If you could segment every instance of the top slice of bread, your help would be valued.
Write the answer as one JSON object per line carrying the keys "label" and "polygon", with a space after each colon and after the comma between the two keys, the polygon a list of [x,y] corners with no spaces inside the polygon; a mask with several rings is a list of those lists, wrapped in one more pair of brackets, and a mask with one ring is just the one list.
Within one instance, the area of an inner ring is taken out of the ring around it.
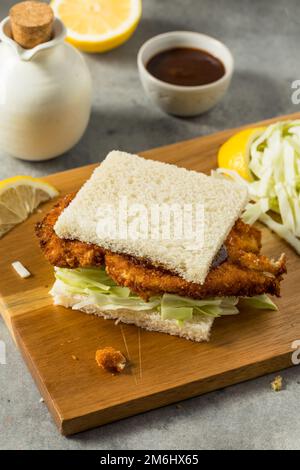
{"label": "top slice of bread", "polygon": [[[177,166],[145,159],[137,156],[113,150],[81,189],[71,203],[60,216],[55,226],[55,231],[60,238],[73,239],[95,244],[112,251],[131,255],[138,258],[145,258],[155,265],[159,265],[178,274],[187,281],[203,284],[208,273],[213,260],[248,201],[248,193],[246,188],[230,181],[213,178],[201,173],[184,169]],[[158,241],[150,237],[143,239],[122,238],[105,236],[96,230],[99,217],[98,208],[108,205],[118,208],[120,203],[120,197],[126,197],[128,206],[133,203],[138,203],[149,208],[159,204],[192,204],[194,208],[198,203],[204,206],[204,230],[202,243],[192,246],[179,239],[162,239]]]}

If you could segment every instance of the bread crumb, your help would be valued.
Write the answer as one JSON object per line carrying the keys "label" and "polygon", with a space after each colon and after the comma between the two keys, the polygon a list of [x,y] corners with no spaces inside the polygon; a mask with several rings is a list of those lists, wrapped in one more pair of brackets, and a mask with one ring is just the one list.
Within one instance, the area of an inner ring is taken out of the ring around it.
{"label": "bread crumb", "polygon": [[39,403],[44,403],[44,399],[41,397],[39,401]]}
{"label": "bread crumb", "polygon": [[78,357],[75,355],[73,355],[71,356],[73,360],[78,360]]}
{"label": "bread crumb", "polygon": [[273,390],[273,391],[278,392],[282,390],[283,384],[283,380],[281,376],[276,376],[272,383],[271,381],[271,386]]}
{"label": "bread crumb", "polygon": [[96,351],[95,359],[98,365],[103,368],[103,369],[113,373],[117,372],[119,373],[123,371],[125,367],[126,363],[126,359],[122,353],[111,347],[105,347],[104,349],[100,349]]}

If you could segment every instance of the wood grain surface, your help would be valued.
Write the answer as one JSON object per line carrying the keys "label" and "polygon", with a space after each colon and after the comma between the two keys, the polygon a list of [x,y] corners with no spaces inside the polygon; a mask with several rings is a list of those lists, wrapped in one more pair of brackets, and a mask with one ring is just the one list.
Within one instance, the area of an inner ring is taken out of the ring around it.
{"label": "wood grain surface", "polygon": [[[36,212],[24,223],[13,230],[0,241],[0,310],[61,432],[68,435],[184,399],[256,377],[291,365],[292,343],[300,338],[300,258],[279,238],[263,228],[263,251],[275,258],[283,251],[288,255],[288,273],[282,285],[282,297],[276,301],[280,312],[246,311],[237,316],[219,319],[215,321],[210,342],[200,344],[158,333],[152,333],[127,325],[115,325],[113,321],[105,320],[52,305],[52,300],[48,293],[53,281],[53,269],[43,258],[34,235],[34,225],[50,207],[51,203],[42,206],[42,212]],[[216,157],[219,146],[238,129],[234,129],[144,152],[143,156],[172,163],[191,169],[207,172],[216,165]],[[128,358],[131,365],[121,375],[113,376],[100,369],[94,360],[96,348],[111,346],[121,350]],[[90,175],[96,165],[93,165],[49,176],[45,179],[55,185],[63,195],[71,191],[77,190]],[[32,277],[25,280],[18,277],[10,265],[15,260],[21,261],[32,273]],[[280,119],[294,119],[300,117],[297,113]]]}

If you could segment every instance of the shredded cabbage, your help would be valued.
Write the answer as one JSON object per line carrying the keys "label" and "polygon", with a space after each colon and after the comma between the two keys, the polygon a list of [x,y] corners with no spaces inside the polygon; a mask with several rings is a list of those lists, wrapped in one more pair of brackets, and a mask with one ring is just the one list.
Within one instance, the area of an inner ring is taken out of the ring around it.
{"label": "shredded cabbage", "polygon": [[[237,306],[240,300],[236,297],[227,297],[198,300],[171,294],[165,294],[150,298],[148,302],[143,301],[140,297],[132,293],[128,288],[117,286],[114,282],[106,273],[104,268],[83,268],[73,269],[55,268],[55,276],[59,285],[62,284],[63,289],[73,294],[80,296],[80,302],[77,307],[84,306],[92,302],[100,306],[104,310],[130,309],[136,311],[158,310],[163,320],[177,320],[180,325],[198,315],[202,315],[216,318],[221,316],[239,314]],[[276,310],[276,307],[270,299],[266,296],[258,296],[256,297],[243,299],[243,303],[248,300],[248,306]]]}
{"label": "shredded cabbage", "polygon": [[[251,199],[242,217],[245,222],[251,224],[259,220],[284,239],[300,254],[300,120],[278,122],[268,127],[259,137],[255,139],[250,148],[249,163],[249,168],[254,178],[254,182],[248,182],[242,178],[234,171],[219,168],[213,174],[230,176],[237,182],[247,186]],[[270,215],[269,210],[276,214],[276,220]]]}
{"label": "shredded cabbage", "polygon": [[239,298],[234,297],[222,298],[218,298],[199,300],[179,296],[171,294],[165,294],[162,296],[161,307],[161,314],[163,319],[175,318],[181,320],[185,313],[190,319],[196,314],[201,314],[213,317],[218,317],[222,315],[231,315],[239,313],[238,309],[236,307]]}
{"label": "shredded cabbage", "polygon": [[262,294],[257,296],[244,298],[240,298],[239,305],[244,308],[249,307],[257,309],[267,309],[277,311],[278,309],[277,307],[266,294]]}

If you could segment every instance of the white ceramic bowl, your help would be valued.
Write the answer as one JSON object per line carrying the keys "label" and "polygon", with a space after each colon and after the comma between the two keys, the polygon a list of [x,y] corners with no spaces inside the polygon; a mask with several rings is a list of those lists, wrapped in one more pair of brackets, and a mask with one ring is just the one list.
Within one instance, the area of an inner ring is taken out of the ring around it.
{"label": "white ceramic bowl", "polygon": [[[156,36],[146,42],[139,51],[138,56],[138,66],[141,80],[144,88],[148,96],[165,112],[179,116],[194,116],[206,112],[218,103],[224,95],[229,86],[233,72],[234,66],[234,61],[231,53],[227,47],[219,41],[209,36],[195,32],[181,31],[175,31]],[[149,60],[158,53],[166,50],[179,47],[196,48],[204,50],[216,57],[224,64],[225,70],[224,76],[212,83],[206,85],[194,86],[181,86],[175,85],[159,80],[149,73],[146,67]]]}

